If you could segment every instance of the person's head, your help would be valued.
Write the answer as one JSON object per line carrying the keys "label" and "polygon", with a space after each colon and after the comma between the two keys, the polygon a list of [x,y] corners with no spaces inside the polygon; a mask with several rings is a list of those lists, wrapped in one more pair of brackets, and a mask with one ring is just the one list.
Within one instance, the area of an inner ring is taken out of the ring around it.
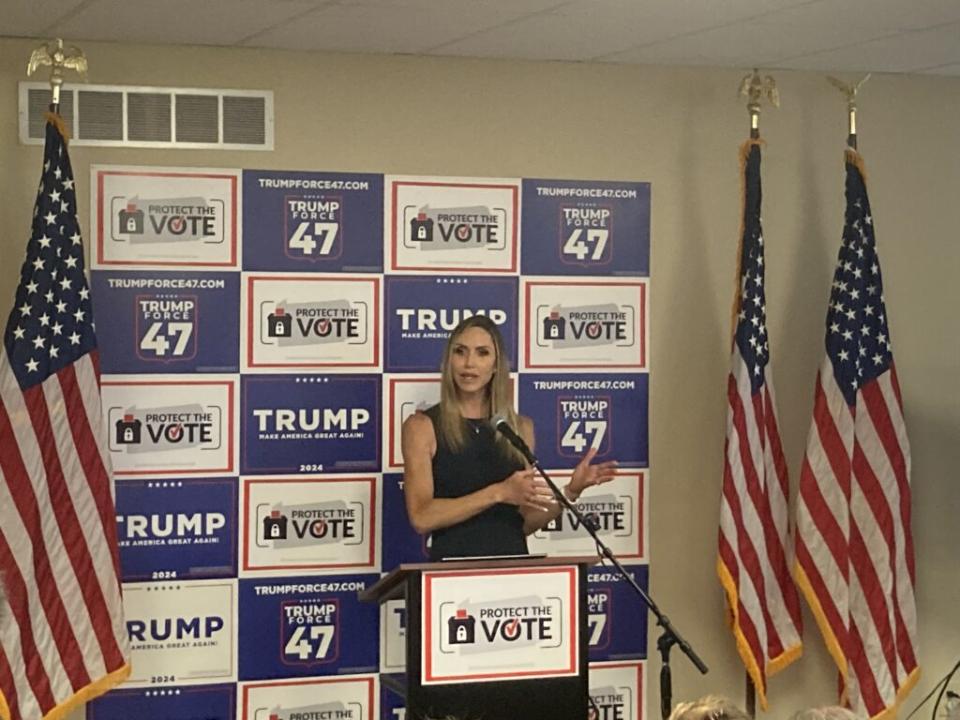
{"label": "person's head", "polygon": [[463,445],[464,424],[461,413],[461,401],[471,396],[479,395],[487,406],[488,417],[503,415],[513,427],[517,427],[517,418],[514,410],[509,374],[509,362],[501,333],[494,322],[484,315],[474,315],[461,321],[449,336],[441,363],[441,422],[445,439],[454,449]]}
{"label": "person's head", "polygon": [[694,702],[682,703],[675,706],[669,717],[669,720],[750,720],[749,716],[731,701],[724,697],[716,695],[708,695]]}
{"label": "person's head", "polygon": [[850,710],[840,706],[822,706],[799,711],[793,716],[791,720],[860,720],[859,716]]}

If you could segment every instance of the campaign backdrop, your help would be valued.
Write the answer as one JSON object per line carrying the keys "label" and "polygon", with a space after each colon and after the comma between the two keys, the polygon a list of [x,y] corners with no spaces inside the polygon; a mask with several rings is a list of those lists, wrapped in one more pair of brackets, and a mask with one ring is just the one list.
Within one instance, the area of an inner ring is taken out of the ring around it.
{"label": "campaign backdrop", "polygon": [[[440,400],[440,360],[450,331],[465,317],[485,314],[503,333],[515,402],[535,426],[537,456],[561,486],[587,449],[620,464],[614,481],[584,492],[576,505],[642,588],[648,589],[649,450],[650,184],[630,181],[452,177],[174,167],[94,166],[91,171],[91,282],[103,373],[102,392],[115,477],[120,560],[134,673],[122,687],[87,705],[87,720],[295,719],[406,720],[404,701],[380,677],[404,672],[407,617],[402,599],[377,607],[359,602],[357,595],[398,564],[427,561],[428,539],[415,533],[407,520],[403,486],[402,424]],[[643,719],[647,611],[628,583],[600,563],[588,572],[590,691],[596,717]],[[560,557],[590,555],[596,550],[575,516],[567,511],[528,538],[530,551]]]}

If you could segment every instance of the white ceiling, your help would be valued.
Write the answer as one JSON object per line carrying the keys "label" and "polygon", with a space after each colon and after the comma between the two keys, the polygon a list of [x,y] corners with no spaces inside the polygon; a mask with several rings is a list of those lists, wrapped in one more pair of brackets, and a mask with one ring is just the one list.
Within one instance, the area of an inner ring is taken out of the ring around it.
{"label": "white ceiling", "polygon": [[960,0],[0,0],[0,35],[48,39],[59,35],[72,43],[92,40],[131,43],[208,45],[382,53],[624,63],[776,68],[827,71],[916,73],[960,76]]}

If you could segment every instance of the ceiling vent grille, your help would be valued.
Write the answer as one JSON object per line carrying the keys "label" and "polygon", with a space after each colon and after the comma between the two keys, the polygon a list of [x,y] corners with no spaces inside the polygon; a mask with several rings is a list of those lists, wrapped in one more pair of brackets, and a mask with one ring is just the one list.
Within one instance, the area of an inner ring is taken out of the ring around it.
{"label": "ceiling vent grille", "polygon": [[[273,150],[273,92],[267,91],[91,85],[61,90],[61,112],[73,134],[72,142],[77,145],[171,148]],[[20,141],[24,144],[42,144],[44,135],[44,114],[52,97],[46,83],[20,82],[19,87]]]}

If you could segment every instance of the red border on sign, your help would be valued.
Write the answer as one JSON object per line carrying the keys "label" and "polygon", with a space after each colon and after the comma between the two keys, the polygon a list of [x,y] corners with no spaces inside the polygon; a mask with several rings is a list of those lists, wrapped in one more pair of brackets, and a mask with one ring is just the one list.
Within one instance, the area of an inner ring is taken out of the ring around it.
{"label": "red border on sign", "polygon": [[[455,682],[475,680],[491,680],[500,678],[547,677],[577,674],[579,639],[578,628],[577,567],[554,567],[552,568],[519,568],[499,570],[433,571],[423,572],[422,578],[424,593],[422,612],[422,626],[425,639],[423,681],[430,683]],[[569,582],[567,599],[570,609],[570,624],[568,628],[570,643],[569,667],[550,670],[514,671],[495,673],[478,673],[438,676],[433,673],[433,639],[434,625],[429,616],[432,603],[432,582],[434,578],[463,577],[473,577],[493,575],[542,575],[545,574],[567,574]]]}
{"label": "red border on sign", "polygon": [[[519,195],[520,186],[511,184],[410,181],[396,181],[391,181],[391,215],[390,248],[391,270],[456,271],[466,274],[475,273],[513,273],[517,272]],[[512,227],[510,228],[512,245],[510,268],[465,268],[461,266],[398,266],[397,261],[397,195],[399,186],[476,188],[510,190],[512,195]]]}
{"label": "red border on sign", "polygon": [[[235,267],[237,263],[237,191],[238,176],[234,175],[178,172],[152,172],[96,170],[97,176],[96,237],[96,260],[99,265],[149,268],[153,266],[202,267]],[[106,175],[114,175],[148,177],[175,177],[217,179],[229,180],[231,200],[231,211],[229,215],[231,226],[229,240],[231,244],[230,260],[225,262],[207,262],[145,261],[121,261],[104,259],[104,203],[103,180]]]}
{"label": "red border on sign", "polygon": [[311,678],[304,680],[295,680],[247,683],[242,685],[243,720],[251,720],[254,716],[248,712],[249,691],[254,688],[273,687],[285,687],[305,685],[316,685],[354,683],[367,683],[368,709],[373,715],[374,705],[374,679],[370,677],[352,677],[350,678]]}
{"label": "red border on sign", "polygon": [[227,397],[227,440],[228,466],[221,468],[179,469],[114,470],[114,474],[118,476],[167,475],[219,473],[235,474],[234,451],[234,395],[236,383],[228,381],[192,381],[188,380],[166,381],[122,381],[102,380],[102,386],[171,386],[182,387],[187,385],[192,386],[227,386],[229,389]]}
{"label": "red border on sign", "polygon": [[[310,275],[306,276],[291,274],[292,275],[273,276],[255,275],[247,276],[247,295],[246,350],[248,368],[325,368],[330,367],[375,368],[380,365],[380,277],[355,277]],[[373,295],[372,306],[369,312],[373,327],[373,358],[371,362],[363,362],[351,363],[342,361],[322,363],[256,363],[253,358],[254,328],[254,282],[258,280],[277,280],[285,282],[358,282],[371,283],[373,287]]]}
{"label": "red border on sign", "polygon": [[[363,476],[358,477],[286,478],[249,478],[243,480],[244,490],[243,524],[244,529],[243,546],[243,571],[252,571],[283,570],[287,569],[308,570],[344,568],[371,568],[375,566],[375,557],[377,538],[376,478]],[[275,565],[250,565],[250,538],[251,534],[250,517],[249,487],[254,484],[307,483],[363,482],[369,482],[370,534],[368,560],[367,564],[343,563],[302,563]]]}
{"label": "red border on sign", "polygon": [[[534,369],[589,369],[597,371],[616,369],[647,370],[646,351],[646,338],[647,334],[646,309],[647,281],[633,282],[559,281],[548,282],[542,281],[529,281],[524,285],[524,347],[523,370]],[[638,314],[640,353],[640,364],[600,364],[596,363],[576,364],[534,364],[530,363],[531,341],[531,290],[532,286],[578,286],[611,287],[617,286],[636,287],[639,291]]]}
{"label": "red border on sign", "polygon": [[388,458],[387,469],[402,469],[404,466],[401,458],[396,457],[394,450],[395,440],[399,432],[395,406],[396,398],[396,385],[401,382],[408,383],[433,383],[439,385],[441,381],[439,374],[436,378],[389,378],[388,383]]}

